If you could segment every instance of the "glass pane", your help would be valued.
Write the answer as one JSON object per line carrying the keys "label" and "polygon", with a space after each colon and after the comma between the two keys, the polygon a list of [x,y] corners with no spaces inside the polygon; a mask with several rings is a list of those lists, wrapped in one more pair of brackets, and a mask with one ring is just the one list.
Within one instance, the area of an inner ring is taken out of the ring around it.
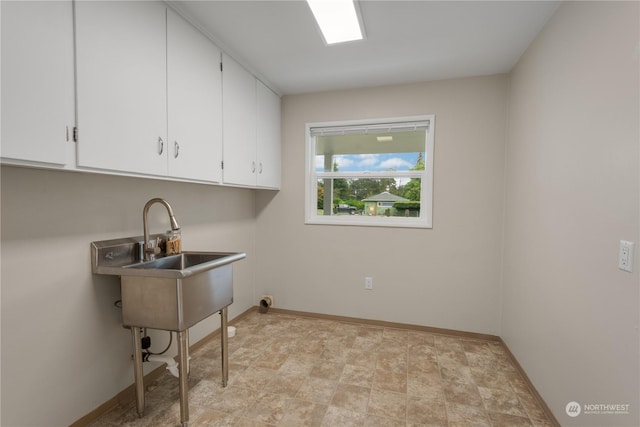
{"label": "glass pane", "polygon": [[395,132],[388,134],[369,134],[316,136],[315,165],[316,171],[335,172],[355,172],[364,171],[375,172],[392,170],[397,171],[424,170],[426,135],[426,130]]}
{"label": "glass pane", "polygon": [[420,217],[420,201],[421,179],[417,178],[398,178],[375,179],[371,178],[336,179],[318,179],[317,186],[317,197],[316,201],[317,215],[349,215],[395,217]]}

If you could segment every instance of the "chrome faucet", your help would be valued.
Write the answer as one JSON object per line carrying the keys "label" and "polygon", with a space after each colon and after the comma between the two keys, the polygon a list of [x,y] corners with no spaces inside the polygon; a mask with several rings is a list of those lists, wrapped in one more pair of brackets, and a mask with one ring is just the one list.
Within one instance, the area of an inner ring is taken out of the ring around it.
{"label": "chrome faucet", "polygon": [[153,204],[158,203],[164,205],[168,212],[170,221],[171,229],[175,231],[181,229],[174,215],[171,207],[166,200],[159,198],[153,198],[146,203],[143,210],[143,225],[144,239],[143,243],[144,247],[143,255],[145,261],[151,260],[155,258],[157,247],[152,247],[149,240],[148,221],[148,211]]}

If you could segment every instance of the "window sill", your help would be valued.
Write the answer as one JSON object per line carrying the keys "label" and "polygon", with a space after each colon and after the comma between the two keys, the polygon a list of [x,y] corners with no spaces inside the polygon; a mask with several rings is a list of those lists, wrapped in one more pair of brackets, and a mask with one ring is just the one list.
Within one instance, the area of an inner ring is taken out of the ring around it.
{"label": "window sill", "polygon": [[386,217],[380,216],[346,215],[334,215],[330,216],[315,216],[310,218],[306,218],[305,225],[324,225],[347,226],[391,227],[396,228],[421,228],[432,229],[432,224],[425,218]]}

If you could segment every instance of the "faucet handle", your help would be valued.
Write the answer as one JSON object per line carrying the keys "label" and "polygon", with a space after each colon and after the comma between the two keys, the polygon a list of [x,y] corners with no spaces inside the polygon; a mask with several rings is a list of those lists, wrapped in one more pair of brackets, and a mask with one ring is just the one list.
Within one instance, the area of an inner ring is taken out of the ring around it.
{"label": "faucet handle", "polygon": [[150,240],[147,243],[145,248],[144,245],[141,245],[141,251],[143,251],[143,255],[142,260],[152,260],[156,258],[154,257],[162,252],[161,244],[161,240],[158,236],[158,238]]}

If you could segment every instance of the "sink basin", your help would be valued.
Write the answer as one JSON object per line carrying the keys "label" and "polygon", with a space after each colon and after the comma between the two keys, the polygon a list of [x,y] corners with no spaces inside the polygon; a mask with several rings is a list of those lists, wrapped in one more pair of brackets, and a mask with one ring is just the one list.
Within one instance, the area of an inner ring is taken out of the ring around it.
{"label": "sink basin", "polygon": [[168,256],[154,260],[128,266],[127,268],[155,269],[184,270],[213,261],[219,260],[232,254],[224,253],[204,253],[187,252],[179,254]]}
{"label": "sink basin", "polygon": [[[191,260],[193,257],[186,256],[166,258],[123,268],[127,271],[136,271],[147,274],[139,275],[122,274],[121,280],[122,317],[123,325],[175,331],[183,331],[233,303],[233,288],[232,265],[228,263],[212,268],[203,267],[204,263],[178,270],[181,260]],[[203,271],[192,271],[199,268]]]}
{"label": "sink basin", "polygon": [[246,253],[208,252],[184,252],[180,254],[163,257],[150,261],[138,262],[120,267],[116,274],[123,276],[138,276],[155,277],[178,278],[184,278],[216,268],[218,268],[246,257]]}

